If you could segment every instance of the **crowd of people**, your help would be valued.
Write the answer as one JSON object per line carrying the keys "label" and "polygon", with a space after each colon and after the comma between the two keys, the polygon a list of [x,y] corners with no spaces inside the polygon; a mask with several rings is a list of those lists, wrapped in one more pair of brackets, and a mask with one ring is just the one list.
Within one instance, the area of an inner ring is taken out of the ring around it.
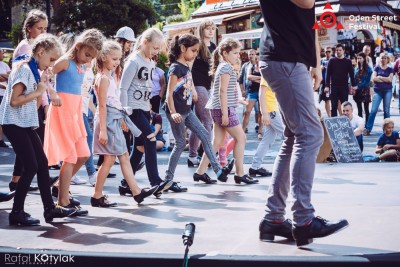
{"label": "crowd of people", "polygon": [[[227,181],[227,176],[235,168],[234,183],[258,184],[257,176],[273,176],[268,192],[266,215],[260,225],[260,239],[271,240],[277,235],[296,240],[298,246],[309,244],[311,238],[329,235],[348,225],[347,221],[331,222],[314,215],[311,198],[316,156],[323,139],[321,125],[316,111],[312,88],[319,89],[320,101],[325,101],[328,116],[344,115],[348,116],[362,151],[362,136],[371,134],[379,104],[383,99],[384,119],[383,134],[379,139],[376,151],[380,156],[372,160],[399,160],[400,138],[389,118],[393,74],[398,75],[400,59],[391,67],[387,54],[382,54],[374,67],[367,45],[358,55],[356,68],[345,56],[343,45],[325,49],[326,57],[321,60],[317,51],[318,43],[312,30],[297,20],[314,23],[314,7],[296,0],[279,4],[271,0],[259,2],[271,31],[263,29],[277,44],[285,42],[282,36],[292,36],[294,48],[288,51],[283,46],[275,50],[273,43],[263,40],[259,50],[248,50],[249,62],[241,65],[240,58],[241,45],[237,39],[225,38],[217,46],[211,41],[217,28],[211,20],[204,20],[198,27],[198,37],[191,34],[176,35],[168,42],[157,28],[149,28],[136,39],[132,29],[125,26],[116,32],[115,40],[107,39],[98,29],[88,29],[78,35],[64,33],[58,37],[47,33],[47,16],[37,9],[28,13],[23,29],[25,36],[14,52],[12,71],[0,65],[1,79],[8,82],[0,105],[0,124],[16,155],[9,193],[0,193],[1,201],[15,200],[8,219],[11,225],[36,225],[41,222],[23,210],[28,191],[37,189],[30,184],[36,175],[44,210],[44,217],[47,223],[56,218],[87,215],[89,211],[82,208],[79,200],[70,194],[69,185],[82,183],[75,175],[85,163],[89,182],[95,187],[90,202],[92,207],[115,207],[117,203],[110,201],[102,189],[117,157],[124,177],[118,190],[121,195],[130,195],[139,204],[152,195],[158,198],[164,191],[183,192],[189,190],[179,185],[174,179],[178,161],[187,144],[186,129],[190,129],[188,167],[198,167],[192,176],[194,181],[209,184]],[[157,151],[166,145],[161,130],[160,107],[164,110],[175,140],[165,175],[160,175],[157,163]],[[244,169],[244,151],[250,115],[254,108],[255,112],[256,131],[260,140],[248,174]],[[275,141],[284,138],[272,172],[262,167],[263,159]],[[294,199],[294,222],[284,217],[285,202],[289,192],[289,180],[292,180]],[[164,70],[156,67],[157,56],[166,41],[168,49],[169,67],[164,77]],[[145,164],[149,183],[149,188],[139,188],[134,176]],[[281,4],[291,15],[289,21],[280,23]],[[292,30],[304,31],[304,43],[297,42]],[[352,93],[358,109],[358,114],[353,114],[353,107],[347,99]],[[49,174],[49,167],[59,168],[59,176],[51,178]],[[240,104],[244,105],[243,121],[239,119],[238,108]],[[210,165],[217,178],[211,178],[206,172]],[[94,122],[91,128],[88,117],[90,113],[94,114]],[[97,170],[93,160],[93,155],[99,155]],[[228,155],[232,150],[233,158],[228,161]],[[294,5],[303,8],[299,14]],[[316,84],[311,85],[310,72]],[[366,126],[362,117],[364,107]],[[372,109],[369,113],[369,104],[372,100]],[[53,202],[52,196],[57,197],[57,203]],[[294,26],[289,30],[284,24]]]}
{"label": "crowd of people", "polygon": [[[376,115],[382,102],[383,102],[384,121],[390,118],[390,107],[393,97],[397,96],[396,88],[398,88],[400,59],[394,60],[393,55],[386,52],[381,53],[376,59],[376,65],[370,55],[371,49],[370,45],[365,45],[362,52],[356,53],[357,57],[354,62],[344,53],[344,45],[338,44],[334,47],[326,47],[324,52],[326,56],[321,59],[321,64],[323,79],[318,91],[319,97],[319,102],[324,101],[327,115],[330,117],[335,117],[339,114],[348,117],[361,150],[363,152],[363,136],[370,136],[375,122]],[[353,106],[348,100],[351,94],[357,106],[358,113],[353,115]],[[367,161],[376,162],[378,158],[385,159],[385,157],[373,157]],[[393,145],[395,146],[400,145],[400,140],[394,140]],[[400,153],[397,159],[391,158],[391,161],[397,161],[400,157]]]}

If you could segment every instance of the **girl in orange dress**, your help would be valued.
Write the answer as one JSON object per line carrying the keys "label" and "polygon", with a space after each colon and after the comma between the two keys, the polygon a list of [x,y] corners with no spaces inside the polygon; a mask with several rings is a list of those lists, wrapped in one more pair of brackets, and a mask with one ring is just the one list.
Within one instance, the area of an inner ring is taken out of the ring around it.
{"label": "girl in orange dress", "polygon": [[88,211],[80,209],[79,202],[75,201],[71,202],[69,194],[69,189],[71,178],[81,167],[86,161],[90,155],[90,151],[86,139],[86,132],[82,115],[82,103],[81,88],[85,72],[85,64],[94,59],[102,48],[102,44],[105,39],[103,35],[96,29],[90,29],[85,31],[79,36],[69,51],[57,61],[53,69],[53,73],[56,74],[55,83],[56,94],[52,98],[53,102],[49,109],[45,132],[44,150],[48,158],[49,166],[57,164],[61,161],[63,161],[59,177],[59,185],[58,204],[64,207],[76,207],[77,211],[74,215],[86,215]]}

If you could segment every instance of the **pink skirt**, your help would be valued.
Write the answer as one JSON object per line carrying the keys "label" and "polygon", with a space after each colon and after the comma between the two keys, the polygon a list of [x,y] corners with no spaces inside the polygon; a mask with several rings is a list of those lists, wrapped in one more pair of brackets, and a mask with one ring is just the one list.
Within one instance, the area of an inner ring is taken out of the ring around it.
{"label": "pink skirt", "polygon": [[75,164],[80,157],[90,157],[90,152],[86,138],[87,135],[83,120],[82,109],[82,97],[83,96],[65,93],[57,93],[62,102],[62,106],[58,107],[50,105],[47,116],[45,129],[44,150],[47,157],[49,166],[55,165],[62,161]]}

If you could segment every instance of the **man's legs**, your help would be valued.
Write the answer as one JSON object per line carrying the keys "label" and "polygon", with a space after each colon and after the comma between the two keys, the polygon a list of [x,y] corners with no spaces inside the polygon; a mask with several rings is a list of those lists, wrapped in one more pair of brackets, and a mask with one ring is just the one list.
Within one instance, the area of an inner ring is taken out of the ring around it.
{"label": "man's legs", "polygon": [[292,190],[295,201],[292,207],[295,225],[300,226],[309,223],[314,217],[314,209],[311,203],[311,192],[314,176],[316,159],[319,148],[322,144],[323,140],[323,131],[317,113],[315,106],[311,81],[308,70],[304,64],[283,62],[269,61],[267,66],[260,68],[263,76],[276,94],[284,119],[285,126],[284,135],[284,141],[275,161],[272,179],[268,192],[266,213],[265,220],[283,222],[285,213],[286,201],[289,190],[290,175],[292,179]]}

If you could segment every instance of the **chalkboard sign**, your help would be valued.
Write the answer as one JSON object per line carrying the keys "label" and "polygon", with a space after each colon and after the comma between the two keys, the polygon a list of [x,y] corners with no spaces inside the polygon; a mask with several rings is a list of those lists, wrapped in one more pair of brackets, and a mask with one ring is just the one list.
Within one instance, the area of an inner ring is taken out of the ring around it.
{"label": "chalkboard sign", "polygon": [[342,117],[325,118],[324,122],[337,162],[345,163],[356,162],[363,162],[363,159],[359,145],[355,136],[349,120],[346,116],[340,116]]}

